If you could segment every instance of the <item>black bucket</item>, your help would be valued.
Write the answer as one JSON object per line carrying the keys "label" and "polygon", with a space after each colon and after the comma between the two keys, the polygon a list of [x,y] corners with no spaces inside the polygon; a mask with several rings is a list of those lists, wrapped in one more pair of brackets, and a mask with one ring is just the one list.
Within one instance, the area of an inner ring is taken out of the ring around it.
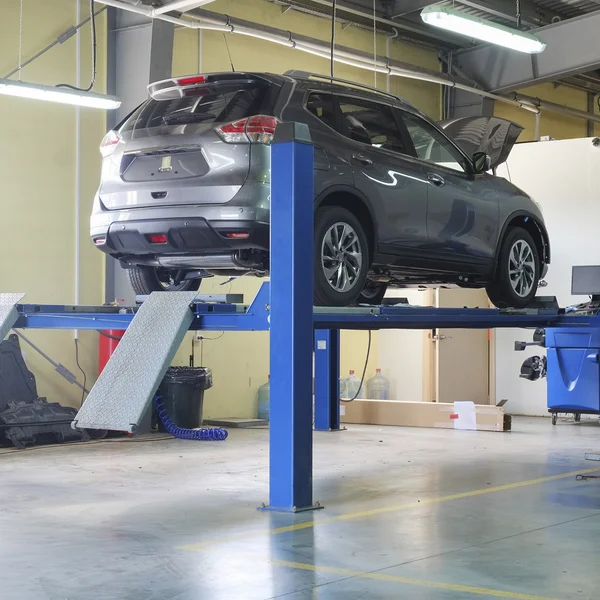
{"label": "black bucket", "polygon": [[[169,368],[159,387],[158,395],[170,418],[177,427],[192,429],[200,427],[202,423],[202,413],[204,390],[212,388],[212,373],[209,368],[180,366]],[[165,431],[160,421],[158,425],[160,431]]]}

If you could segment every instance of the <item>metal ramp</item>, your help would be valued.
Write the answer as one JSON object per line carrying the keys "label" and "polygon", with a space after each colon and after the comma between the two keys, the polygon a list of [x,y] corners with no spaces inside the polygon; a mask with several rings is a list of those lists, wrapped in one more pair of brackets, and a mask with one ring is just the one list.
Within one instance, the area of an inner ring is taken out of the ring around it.
{"label": "metal ramp", "polygon": [[140,422],[150,404],[163,377],[194,318],[190,305],[196,297],[197,292],[155,292],[142,304],[73,422],[73,428],[124,431],[135,433]]}
{"label": "metal ramp", "polygon": [[23,293],[2,293],[0,296],[0,341],[2,341],[13,327],[20,315],[19,314],[15,305],[26,295]]}

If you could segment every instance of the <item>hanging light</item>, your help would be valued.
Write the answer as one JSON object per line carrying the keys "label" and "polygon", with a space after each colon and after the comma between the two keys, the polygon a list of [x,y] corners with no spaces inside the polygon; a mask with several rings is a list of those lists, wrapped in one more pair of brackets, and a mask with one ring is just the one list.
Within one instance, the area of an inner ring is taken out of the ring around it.
{"label": "hanging light", "polygon": [[108,110],[117,108],[121,105],[121,101],[117,97],[97,93],[58,87],[27,83],[4,79],[0,79],[0,94],[19,97],[73,105]]}
{"label": "hanging light", "polygon": [[515,29],[464,13],[453,8],[440,5],[431,5],[422,10],[421,17],[425,23],[456,33],[525,53],[533,54],[542,52],[546,46],[542,39],[535,35]]}

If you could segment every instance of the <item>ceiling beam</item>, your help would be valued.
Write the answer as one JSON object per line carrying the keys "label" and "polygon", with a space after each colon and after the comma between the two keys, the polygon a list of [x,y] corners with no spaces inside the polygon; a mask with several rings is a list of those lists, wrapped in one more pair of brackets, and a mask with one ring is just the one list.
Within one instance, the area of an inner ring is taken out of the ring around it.
{"label": "ceiling beam", "polygon": [[[511,0],[459,0],[459,3],[472,8],[484,11],[493,16],[513,21],[516,25],[516,4]],[[555,20],[561,20],[562,18],[559,14],[536,6],[529,2],[521,1],[521,15],[522,23],[531,27],[540,27],[551,23]]]}
{"label": "ceiling beam", "polygon": [[[458,8],[463,5],[486,12],[495,17],[511,20],[516,23],[516,4],[511,0],[458,0]],[[534,5],[530,2],[522,0],[521,9],[522,23],[531,27],[538,27],[549,24],[554,20],[559,20],[563,19],[559,14]],[[431,4],[435,4],[437,0],[394,0],[387,5],[388,15],[392,18],[402,17],[421,10]]]}
{"label": "ceiling beam", "polygon": [[414,12],[419,11],[428,6],[436,3],[436,0],[392,0],[387,7],[387,11],[390,18],[396,18],[404,16]]}
{"label": "ceiling beam", "polygon": [[537,34],[546,42],[547,46],[543,53],[531,55],[517,52],[494,45],[484,45],[456,52],[455,57],[462,70],[487,91],[504,92],[511,91],[531,85],[555,80],[600,68],[600,45],[593,43],[600,28],[600,11],[535,30]]}
{"label": "ceiling beam", "polygon": [[157,15],[163,14],[172,11],[176,10],[180,12],[185,12],[194,8],[196,8],[209,3],[214,0],[173,0],[168,3],[154,9],[154,13]]}

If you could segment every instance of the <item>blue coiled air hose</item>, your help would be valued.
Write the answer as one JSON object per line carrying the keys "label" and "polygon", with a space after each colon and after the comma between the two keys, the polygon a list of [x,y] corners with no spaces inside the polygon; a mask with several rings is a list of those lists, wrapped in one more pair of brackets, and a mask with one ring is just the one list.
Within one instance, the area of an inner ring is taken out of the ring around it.
{"label": "blue coiled air hose", "polygon": [[168,414],[165,408],[161,396],[156,396],[154,402],[159,417],[166,431],[173,436],[180,439],[184,439],[206,441],[220,441],[224,440],[228,437],[228,433],[225,429],[216,427],[212,428],[203,427],[199,429],[192,429],[182,428],[175,425]]}

